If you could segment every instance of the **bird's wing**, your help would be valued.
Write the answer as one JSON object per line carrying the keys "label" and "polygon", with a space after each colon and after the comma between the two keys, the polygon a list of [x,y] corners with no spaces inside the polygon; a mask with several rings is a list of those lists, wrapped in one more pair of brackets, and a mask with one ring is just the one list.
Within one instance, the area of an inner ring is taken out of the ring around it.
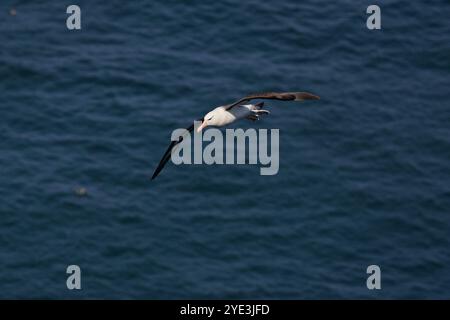
{"label": "bird's wing", "polygon": [[[178,137],[180,138],[176,141],[172,141],[168,147],[166,151],[160,161],[151,178],[151,180],[155,179],[164,167],[168,161],[171,157],[171,152],[176,145],[177,145],[183,141],[183,137]],[[189,132],[192,132],[194,128],[194,124],[193,124],[189,127],[185,129]],[[201,121],[204,119],[200,119],[196,121]]]}
{"label": "bird's wing", "polygon": [[317,100],[321,98],[313,94],[306,92],[287,92],[283,93],[270,92],[264,93],[254,94],[247,96],[225,107],[227,111],[235,106],[236,106],[254,99],[266,99],[281,100],[292,101],[313,100]]}

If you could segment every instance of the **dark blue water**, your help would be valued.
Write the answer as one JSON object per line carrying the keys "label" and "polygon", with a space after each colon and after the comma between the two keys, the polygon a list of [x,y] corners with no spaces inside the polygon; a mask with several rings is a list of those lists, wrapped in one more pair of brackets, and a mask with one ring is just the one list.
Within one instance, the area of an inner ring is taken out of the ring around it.
{"label": "dark blue water", "polygon": [[[66,8],[73,1],[3,1],[0,5],[0,298],[285,298],[450,298],[450,2],[378,1],[382,11],[382,30],[370,31],[366,27],[368,1],[213,1],[76,1],[82,11],[82,31],[69,31],[66,27]],[[280,128],[280,170],[276,176],[260,176],[258,166],[168,165],[155,181],[149,180],[175,128],[184,127],[218,105],[229,103],[252,92],[301,90],[321,95],[322,100],[300,104],[270,102],[271,115],[256,123],[240,122],[241,128]],[[82,268],[82,291],[66,289],[66,267],[74,263]],[[382,289],[370,291],[366,288],[366,267],[372,264],[380,265]],[[87,195],[77,195],[78,188],[85,188]]]}

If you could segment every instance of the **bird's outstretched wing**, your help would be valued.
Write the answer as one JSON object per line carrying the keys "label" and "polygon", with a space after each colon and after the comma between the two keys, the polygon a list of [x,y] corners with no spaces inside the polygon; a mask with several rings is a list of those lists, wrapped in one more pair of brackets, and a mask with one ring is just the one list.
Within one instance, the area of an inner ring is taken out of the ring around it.
{"label": "bird's outstretched wing", "polygon": [[[171,152],[174,147],[183,141],[183,137],[179,137],[178,141],[173,141],[171,142],[163,156],[154,172],[151,178],[151,180],[155,179],[164,167],[168,161],[171,157]],[[193,123],[190,127],[186,128],[187,131],[192,132],[194,128],[194,124]],[[204,119],[200,119],[196,121],[201,121]]]}
{"label": "bird's outstretched wing", "polygon": [[225,107],[227,111],[235,106],[236,106],[254,99],[267,99],[278,100],[295,101],[312,100],[316,100],[320,99],[318,96],[307,92],[287,92],[283,93],[270,92],[264,93],[253,94],[245,97]]}

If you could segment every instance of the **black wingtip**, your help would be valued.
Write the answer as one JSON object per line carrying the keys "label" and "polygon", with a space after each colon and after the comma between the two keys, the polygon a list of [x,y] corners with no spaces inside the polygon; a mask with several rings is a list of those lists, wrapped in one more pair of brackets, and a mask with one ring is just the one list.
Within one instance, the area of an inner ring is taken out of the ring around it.
{"label": "black wingtip", "polygon": [[[157,177],[164,167],[171,157],[171,152],[174,147],[183,140],[183,137],[180,137],[178,141],[173,141],[171,142],[163,156],[154,172],[151,178],[151,180],[153,180]],[[194,122],[192,125],[185,129],[189,132],[192,132],[194,128]],[[203,117],[202,119],[198,119],[197,121],[203,121]]]}
{"label": "black wingtip", "polygon": [[158,167],[153,174],[150,180],[154,180],[159,174],[162,168],[161,169],[159,165]]}

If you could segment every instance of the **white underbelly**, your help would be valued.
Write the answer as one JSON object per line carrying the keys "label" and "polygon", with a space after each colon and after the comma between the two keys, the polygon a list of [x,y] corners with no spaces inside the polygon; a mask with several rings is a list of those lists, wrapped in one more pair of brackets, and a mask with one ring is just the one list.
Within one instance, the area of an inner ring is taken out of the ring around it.
{"label": "white underbelly", "polygon": [[245,106],[247,105],[243,106],[237,106],[228,111],[224,111],[226,112],[226,117],[224,117],[226,122],[224,125],[229,124],[237,120],[245,118],[251,113],[251,105]]}
{"label": "white underbelly", "polygon": [[222,127],[220,126],[225,126],[232,123],[237,120],[245,118],[252,113],[251,112],[253,105],[243,105],[234,107],[230,110],[226,110],[225,107],[218,107],[211,112],[217,113],[213,121],[210,125],[217,126]]}

